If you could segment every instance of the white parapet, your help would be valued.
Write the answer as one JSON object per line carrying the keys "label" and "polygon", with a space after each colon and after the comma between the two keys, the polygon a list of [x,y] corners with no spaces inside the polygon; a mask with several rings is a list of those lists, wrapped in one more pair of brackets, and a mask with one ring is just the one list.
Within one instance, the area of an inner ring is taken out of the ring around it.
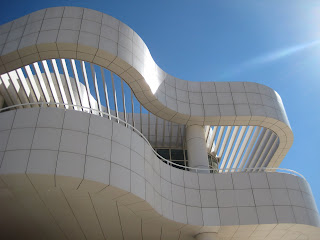
{"label": "white parapet", "polygon": [[[308,239],[318,239],[320,226],[319,215],[310,187],[304,179],[294,175],[276,172],[234,172],[206,174],[178,169],[160,160],[145,139],[124,124],[94,114],[64,109],[43,107],[13,110],[0,113],[0,185],[3,193],[0,197],[1,219],[8,219],[0,229],[3,239],[103,239],[104,232],[112,239],[130,239],[134,233],[137,239],[160,239],[161,234],[173,234],[181,239],[206,239],[206,233],[216,233],[222,239],[231,234],[235,236],[269,234],[279,234],[279,228],[285,239],[290,239],[293,233]],[[42,231],[52,238],[41,237]],[[21,231],[10,231],[15,227]]]}

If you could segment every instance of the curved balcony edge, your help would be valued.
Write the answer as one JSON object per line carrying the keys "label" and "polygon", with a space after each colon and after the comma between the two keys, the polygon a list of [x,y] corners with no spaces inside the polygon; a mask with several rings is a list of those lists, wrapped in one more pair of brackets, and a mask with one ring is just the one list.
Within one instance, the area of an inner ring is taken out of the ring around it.
{"label": "curved balcony edge", "polygon": [[[206,125],[248,125],[265,127],[273,131],[279,136],[280,144],[268,167],[278,167],[293,143],[293,134],[280,97],[274,90],[261,84],[245,82],[197,82],[185,81],[174,77],[161,70],[153,60],[147,47],[140,37],[130,28],[125,24],[103,13],[89,9],[73,7],[61,7],[41,10],[0,26],[0,32],[6,36],[1,52],[0,73],[5,73],[31,63],[45,59],[58,58],[71,58],[85,61],[99,65],[115,73],[127,82],[140,102],[152,113],[164,119],[189,125],[193,124]],[[50,24],[53,22],[59,22],[62,24]],[[80,24],[70,24],[76,22]]]}
{"label": "curved balcony edge", "polygon": [[[102,117],[87,113],[77,111],[51,108],[30,108],[8,111],[0,114],[1,123],[0,127],[2,160],[0,170],[1,176],[18,174],[37,175],[46,175],[51,178],[50,187],[67,185],[68,188],[79,189],[88,187],[88,182],[101,189],[92,188],[100,191],[108,185],[130,193],[134,202],[138,199],[146,201],[145,208],[150,209],[149,205],[159,214],[165,218],[183,224],[201,226],[224,226],[237,225],[280,224],[285,223],[309,225],[319,227],[319,215],[309,185],[304,179],[290,174],[261,172],[257,173],[228,173],[208,174],[185,171],[173,167],[161,161],[154,153],[148,143],[135,132],[118,123]],[[44,182],[35,180],[35,186]],[[73,181],[64,181],[68,177]]]}

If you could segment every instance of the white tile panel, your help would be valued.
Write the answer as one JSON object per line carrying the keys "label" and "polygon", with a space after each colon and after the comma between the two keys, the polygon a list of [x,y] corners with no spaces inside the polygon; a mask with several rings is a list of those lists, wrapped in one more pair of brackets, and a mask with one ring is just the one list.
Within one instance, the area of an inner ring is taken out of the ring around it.
{"label": "white tile panel", "polygon": [[306,225],[310,224],[310,220],[309,218],[307,209],[303,208],[304,207],[292,206],[293,210],[297,225],[298,224],[306,224]]}
{"label": "white tile panel", "polygon": [[99,23],[87,20],[82,20],[81,25],[81,29],[79,30],[90,33],[97,35],[99,35],[101,30],[101,24],[99,24]]}
{"label": "white tile panel", "polygon": [[227,174],[221,173],[223,174],[214,174],[214,180],[216,185],[216,189],[233,189],[233,184],[231,174]]}
{"label": "white tile panel", "polygon": [[201,208],[197,207],[196,207],[187,206],[187,212],[188,224],[195,225],[203,225],[203,218]]}
{"label": "white tile panel", "polygon": [[0,127],[0,131],[6,130],[10,130],[12,126],[14,117],[15,117],[15,112],[17,111],[12,110],[10,111],[1,113],[0,116],[0,120],[1,122]]}
{"label": "white tile panel", "polygon": [[42,20],[44,17],[46,10],[44,9],[37,11],[30,14],[28,19],[28,23],[34,22],[40,20]]}
{"label": "white tile panel", "polygon": [[49,30],[47,31],[40,31],[37,41],[37,44],[56,43],[57,38],[58,34],[58,30]]}
{"label": "white tile panel", "polygon": [[145,143],[144,145],[145,140],[137,134],[133,132],[131,136],[131,149],[132,149],[142,156],[144,156],[144,149]]}
{"label": "white tile panel", "polygon": [[155,208],[154,201],[154,190],[152,186],[152,185],[147,182],[146,183],[146,201],[154,208]]}
{"label": "white tile panel", "polygon": [[152,167],[148,162],[144,161],[144,172],[146,181],[147,181],[153,186],[154,183],[153,180],[154,171]]}
{"label": "white tile panel", "polygon": [[307,181],[301,178],[298,178],[298,181],[300,189],[302,192],[308,193],[310,194],[312,192],[309,184]]}
{"label": "white tile panel", "polygon": [[259,224],[270,224],[277,223],[277,219],[274,206],[259,206],[255,209],[257,209],[257,213],[259,222]]}
{"label": "white tile panel", "polygon": [[82,179],[84,175],[85,163],[85,155],[77,154],[76,153],[64,152],[60,151],[58,155],[58,157],[56,169],[56,175],[65,176],[71,176],[76,178],[80,178]]}
{"label": "white tile panel", "polygon": [[109,184],[110,168],[110,162],[108,161],[101,160],[101,159],[89,156],[86,156],[86,160],[84,174],[84,178],[90,180],[95,181],[100,183]]}
{"label": "white tile panel", "polygon": [[157,191],[160,195],[161,193],[161,179],[159,175],[155,172],[154,171],[153,180],[155,191]]}
{"label": "white tile panel", "polygon": [[10,130],[4,130],[6,131],[1,131],[0,134],[0,151],[5,151],[6,149],[6,148],[10,134]]}
{"label": "white tile panel", "polygon": [[239,225],[239,218],[238,211],[236,207],[230,207],[226,208],[219,208],[220,217],[221,225],[221,226],[230,225]]}
{"label": "white tile panel", "polygon": [[184,186],[184,180],[183,176],[184,171],[176,168],[171,168],[171,180],[173,184],[181,186]]}
{"label": "white tile panel", "polygon": [[114,124],[113,125],[113,131],[112,140],[122,144],[123,145],[129,148],[131,145],[131,135],[132,131],[131,131],[127,128],[123,127],[119,127]]}
{"label": "white tile panel", "polygon": [[89,134],[88,136],[87,151],[87,155],[91,156],[105,160],[109,160],[110,162],[111,154],[111,141],[108,139],[107,139],[97,136]]}
{"label": "white tile panel", "polygon": [[81,132],[68,130],[65,130],[63,131],[62,132],[60,145],[60,149],[61,151],[70,152],[82,154],[86,154],[87,138],[87,134]]}
{"label": "white tile panel", "polygon": [[117,164],[111,163],[110,180],[110,185],[117,187],[121,189],[129,192],[130,190],[131,181],[130,178],[130,170]]}
{"label": "white tile panel", "polygon": [[256,209],[255,207],[238,207],[238,211],[240,223],[242,225],[251,225],[258,224],[258,219]]}
{"label": "white tile panel", "polygon": [[180,186],[178,186],[174,184],[172,184],[172,199],[174,202],[182,204],[186,204],[185,188]]}
{"label": "white tile panel", "polygon": [[310,195],[311,194],[302,193],[303,195],[304,200],[305,204],[305,207],[318,212],[316,203],[315,202],[314,198],[312,194]]}
{"label": "white tile panel", "polygon": [[58,151],[38,150],[31,150],[27,168],[27,173],[34,174],[47,174],[54,175],[55,173],[57,163],[58,155]]}
{"label": "white tile panel", "polygon": [[144,158],[135,152],[131,150],[131,159],[130,157],[131,162],[130,167],[131,165],[131,170],[138,174],[142,177],[145,177],[145,170],[144,172],[145,167],[145,163]]}
{"label": "white tile panel", "polygon": [[230,92],[231,90],[230,91],[230,86],[228,82],[215,82],[216,93],[217,92]]}
{"label": "white tile panel", "polygon": [[88,132],[90,118],[90,114],[84,113],[77,111],[67,111],[65,114],[65,120],[64,118],[63,128],[66,129],[83,132]]}
{"label": "white tile panel", "polygon": [[11,150],[26,149],[30,149],[31,147],[35,129],[33,128],[23,128],[21,129],[15,129],[11,130],[7,145],[6,150]]}
{"label": "white tile panel", "polygon": [[63,123],[64,119],[64,110],[60,109],[48,108],[41,108],[38,119],[37,123],[37,127],[56,128],[62,128]]}
{"label": "white tile panel", "polygon": [[305,207],[305,202],[303,198],[303,196],[301,192],[296,190],[288,189],[288,192],[291,205],[301,207]]}
{"label": "white tile panel", "polygon": [[201,202],[201,206],[204,208],[213,208],[218,207],[218,202],[216,192],[215,190],[200,190]]}
{"label": "white tile panel", "polygon": [[39,109],[35,108],[31,108],[33,109],[22,109],[22,110],[17,112],[15,116],[12,128],[20,128],[35,127],[37,122],[39,111]]}
{"label": "white tile panel", "polygon": [[200,173],[198,174],[199,178],[199,183],[200,189],[204,189],[213,190],[216,188],[214,180],[214,175],[212,174],[202,174]]}
{"label": "white tile panel", "polygon": [[171,219],[173,219],[173,206],[172,201],[168,200],[167,199],[162,197],[161,200],[162,213],[164,217]]}
{"label": "white tile panel", "polygon": [[231,190],[217,190],[217,196],[219,208],[220,207],[228,208],[237,206],[235,195],[235,191]]}
{"label": "white tile panel", "polygon": [[219,208],[203,208],[203,217],[204,225],[207,226],[220,226],[220,225]]}
{"label": "white tile panel", "polygon": [[253,196],[252,191],[251,189],[243,189],[241,190],[235,190],[235,194],[236,204],[238,207],[246,207],[255,206],[254,200]]}
{"label": "white tile panel", "polygon": [[251,184],[253,189],[254,188],[269,188],[269,185],[267,180],[266,173],[249,173]]}
{"label": "white tile panel", "polygon": [[35,131],[33,139],[32,148],[35,149],[42,149],[53,150],[57,150],[59,149],[61,133],[61,129],[45,128],[37,128]]}
{"label": "white tile panel", "polygon": [[52,7],[54,8],[50,8],[46,10],[45,17],[44,17],[45,19],[50,18],[61,18],[63,16],[64,8],[65,7]]}
{"label": "white tile panel", "polygon": [[274,205],[284,205],[289,206],[290,204],[291,206],[289,197],[288,193],[288,190],[286,189],[273,189],[269,190],[271,191],[272,198]]}
{"label": "white tile panel", "polygon": [[253,192],[255,204],[257,206],[272,206],[273,204],[272,198],[271,194],[270,189],[253,189]]}
{"label": "white tile panel", "polygon": [[54,30],[55,30],[59,29],[61,21],[61,18],[52,18],[50,19],[46,19],[42,22],[41,31]]}
{"label": "white tile panel", "polygon": [[25,173],[25,172],[27,165],[30,151],[28,150],[18,150],[14,151],[7,151],[4,156],[1,164],[0,173],[2,174],[6,174]]}
{"label": "white tile panel", "polygon": [[173,202],[173,216],[175,221],[187,224],[187,207],[184,205],[177,203]]}
{"label": "white tile panel", "polygon": [[233,183],[234,187],[234,189],[251,189],[251,184],[250,179],[248,173],[233,173],[232,176]]}
{"label": "white tile panel", "polygon": [[168,200],[172,201],[172,191],[171,186],[172,184],[161,178],[160,182],[161,186],[161,195]]}
{"label": "white tile panel", "polygon": [[162,178],[167,181],[170,181],[171,183],[171,175],[170,177],[171,173],[170,172],[171,168],[170,166],[162,161],[160,161],[160,166],[161,178]]}
{"label": "white tile panel", "polygon": [[224,93],[226,92],[219,93],[218,91],[217,95],[219,104],[221,105],[222,103],[222,105],[227,104],[233,104],[233,101],[231,93]]}
{"label": "white tile panel", "polygon": [[245,93],[245,88],[243,82],[231,82],[229,83],[230,85],[231,92],[240,93]]}
{"label": "white tile panel", "polygon": [[108,14],[103,14],[102,20],[102,24],[112,27],[114,29],[118,30],[119,26],[119,20],[116,19],[111,16],[107,15]]}
{"label": "white tile panel", "polygon": [[41,21],[37,21],[32,23],[27,24],[25,28],[24,34],[22,35],[26,36],[28,36],[26,35],[30,36],[30,34],[34,33],[39,32],[42,24],[42,19]]}
{"label": "white tile panel", "polygon": [[130,181],[131,185],[131,189],[130,189],[132,193],[144,200],[145,200],[146,196],[144,195],[146,194],[145,189],[146,189],[145,182],[144,178],[133,172],[131,172],[131,179]]}
{"label": "white tile panel", "polygon": [[278,223],[296,223],[292,207],[290,206],[275,206],[276,215],[277,217]]}
{"label": "white tile panel", "polygon": [[286,186],[283,178],[283,174],[275,173],[267,173],[268,182],[271,189],[272,188],[286,188]]}
{"label": "white tile panel", "polygon": [[118,164],[129,169],[130,169],[130,149],[116,142],[112,142],[111,158],[111,162]]}
{"label": "white tile panel", "polygon": [[283,174],[284,180],[287,188],[296,190],[300,190],[299,184],[298,182],[298,178],[296,176],[289,174]]}
{"label": "white tile panel", "polygon": [[84,19],[97,22],[100,23],[101,23],[102,19],[102,14],[101,12],[89,9],[84,9],[83,18]]}
{"label": "white tile panel", "polygon": [[161,197],[160,194],[158,192],[154,192],[154,201],[155,209],[159,214],[163,214],[162,213]]}
{"label": "white tile panel", "polygon": [[197,207],[201,207],[200,193],[199,190],[193,189],[185,188],[186,201],[186,205],[191,206]]}
{"label": "white tile panel", "polygon": [[106,119],[99,116],[91,115],[90,121],[89,132],[91,134],[98,135],[98,136],[106,138],[111,139],[112,135],[112,121]]}
{"label": "white tile panel", "polygon": [[64,30],[70,30],[79,31],[81,26],[81,19],[73,18],[62,18],[60,29],[62,29],[59,31]]}
{"label": "white tile panel", "polygon": [[184,172],[184,179],[185,187],[188,188],[199,189],[199,187],[198,174],[193,172],[184,171],[183,174]]}

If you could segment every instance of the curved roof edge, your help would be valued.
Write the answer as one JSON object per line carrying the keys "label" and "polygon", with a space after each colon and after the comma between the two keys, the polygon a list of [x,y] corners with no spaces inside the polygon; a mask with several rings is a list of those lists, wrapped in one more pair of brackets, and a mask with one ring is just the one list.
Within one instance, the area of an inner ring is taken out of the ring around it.
{"label": "curved roof edge", "polygon": [[0,36],[5,39],[0,47],[0,74],[5,73],[31,63],[45,59],[58,58],[73,58],[94,63],[114,72],[129,84],[141,104],[152,113],[164,119],[183,124],[218,125],[243,125],[262,126],[272,130],[279,136],[280,143],[278,149],[269,163],[268,167],[278,167],[293,143],[293,134],[280,96],[272,89],[260,84],[248,82],[194,82],[181,80],[166,73],[157,66],[143,40],[130,28],[125,24],[110,16],[94,10],[76,7],[56,7],[37,11],[25,16],[0,26]]}

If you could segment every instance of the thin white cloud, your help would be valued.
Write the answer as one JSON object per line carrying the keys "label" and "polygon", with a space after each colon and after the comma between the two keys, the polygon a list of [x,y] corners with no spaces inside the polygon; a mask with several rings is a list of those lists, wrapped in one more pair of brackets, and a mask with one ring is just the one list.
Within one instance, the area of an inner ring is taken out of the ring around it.
{"label": "thin white cloud", "polygon": [[221,75],[221,78],[228,78],[260,65],[274,61],[284,58],[296,53],[316,46],[320,44],[320,40],[316,40],[318,41],[313,41],[308,43],[296,45],[296,46],[291,47],[283,49],[267,54],[260,56],[245,62],[236,67]]}

